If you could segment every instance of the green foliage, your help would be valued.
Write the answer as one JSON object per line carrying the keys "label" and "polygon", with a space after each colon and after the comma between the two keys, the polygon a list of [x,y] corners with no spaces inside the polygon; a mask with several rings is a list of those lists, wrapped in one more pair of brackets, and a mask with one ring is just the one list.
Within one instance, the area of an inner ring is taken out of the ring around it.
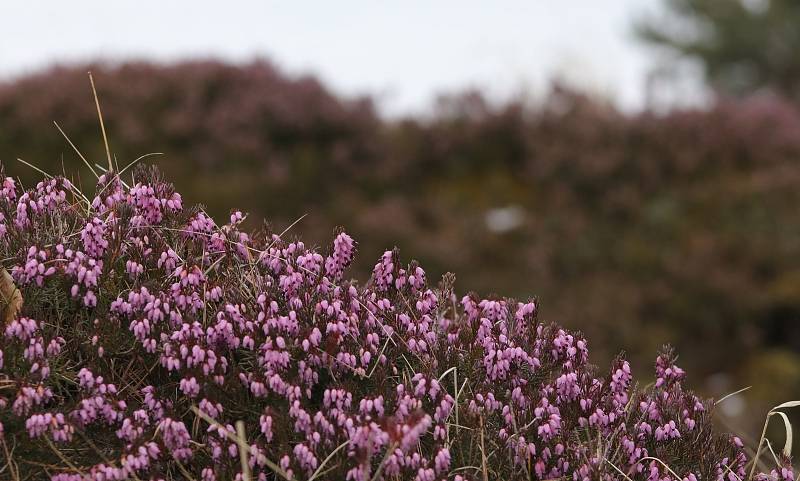
{"label": "green foliage", "polygon": [[708,79],[712,86],[727,94],[742,95],[761,89],[767,89],[800,101],[800,60],[796,48],[800,41],[800,3],[793,0],[667,0],[666,4],[672,18],[668,22],[662,17],[646,19],[638,27],[639,34],[645,41],[668,48],[683,56],[698,60],[703,64]]}

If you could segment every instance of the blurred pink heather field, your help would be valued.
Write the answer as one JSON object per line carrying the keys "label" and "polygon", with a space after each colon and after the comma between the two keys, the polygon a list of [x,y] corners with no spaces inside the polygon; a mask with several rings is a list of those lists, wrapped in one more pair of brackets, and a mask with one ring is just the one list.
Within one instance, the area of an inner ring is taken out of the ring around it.
{"label": "blurred pink heather field", "polygon": [[538,318],[538,302],[456,294],[454,275],[432,281],[416,262],[406,263],[395,249],[382,254],[365,284],[349,279],[346,272],[356,253],[356,241],[340,230],[328,248],[314,249],[268,228],[246,233],[243,213],[234,211],[226,225],[217,225],[200,207],[184,206],[181,197],[156,171],[139,166],[132,173],[100,175],[94,193],[83,192],[65,178],[48,176],[29,191],[3,174],[0,207],[3,311],[0,350],[0,480],[328,480],[605,480],[692,481],[793,480],[790,431],[786,446],[745,446],[739,438],[714,426],[713,401],[699,398],[684,386],[685,372],[675,365],[676,354],[666,347],[655,358],[654,380],[648,366],[637,366],[638,384],[624,356],[598,369],[589,363],[588,341],[579,334]]}

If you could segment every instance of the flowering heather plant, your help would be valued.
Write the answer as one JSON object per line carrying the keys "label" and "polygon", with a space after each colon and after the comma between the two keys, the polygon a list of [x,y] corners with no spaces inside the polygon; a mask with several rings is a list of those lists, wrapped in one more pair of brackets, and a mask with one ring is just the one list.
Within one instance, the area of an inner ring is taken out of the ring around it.
{"label": "flowering heather plant", "polygon": [[[0,193],[0,254],[24,301],[22,307],[7,302],[0,332],[0,441],[3,479],[51,479],[55,481],[147,479],[240,480],[445,480],[531,479],[687,481],[748,479],[746,454],[740,439],[717,431],[712,422],[712,405],[683,387],[684,372],[669,348],[656,359],[656,382],[638,390],[628,362],[620,356],[606,372],[590,366],[587,341],[577,333],[538,320],[538,302],[456,295],[450,274],[434,287],[419,264],[402,262],[397,250],[384,252],[364,286],[346,277],[358,245],[347,233],[338,232],[330,249],[319,251],[269,231],[243,232],[243,214],[235,210],[226,225],[217,225],[201,208],[184,206],[180,195],[154,171],[140,168],[129,187],[115,174],[102,175],[91,201],[65,178],[50,178],[23,192],[12,178],[5,178]],[[755,475],[758,480],[792,480],[794,475],[786,458],[775,471]]]}

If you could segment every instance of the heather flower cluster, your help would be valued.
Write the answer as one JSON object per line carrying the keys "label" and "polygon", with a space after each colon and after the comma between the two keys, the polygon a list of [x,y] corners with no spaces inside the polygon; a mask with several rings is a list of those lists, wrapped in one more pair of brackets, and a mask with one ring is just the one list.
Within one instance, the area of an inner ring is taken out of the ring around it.
{"label": "heather flower cluster", "polygon": [[[0,190],[0,251],[25,301],[21,311],[0,326],[0,441],[8,468],[38,473],[55,481],[150,479],[195,479],[204,481],[244,479],[242,456],[253,479],[421,480],[535,479],[685,481],[746,479],[746,457],[741,440],[714,429],[710,403],[687,391],[673,353],[667,348],[656,359],[656,380],[648,389],[637,389],[628,362],[620,356],[605,373],[589,365],[588,343],[580,334],[538,320],[538,302],[455,295],[451,275],[434,287],[416,262],[404,263],[396,250],[384,252],[365,286],[346,278],[356,251],[356,241],[339,231],[328,250],[319,251],[267,231],[243,232],[244,214],[234,210],[227,225],[218,225],[199,208],[185,208],[179,195],[154,172],[139,169],[129,186],[112,174],[100,177],[94,200],[87,200],[67,179],[49,179],[24,192],[8,177]],[[758,480],[793,480],[788,459],[775,472],[758,474]],[[244,421],[245,439],[237,438],[236,421]]]}

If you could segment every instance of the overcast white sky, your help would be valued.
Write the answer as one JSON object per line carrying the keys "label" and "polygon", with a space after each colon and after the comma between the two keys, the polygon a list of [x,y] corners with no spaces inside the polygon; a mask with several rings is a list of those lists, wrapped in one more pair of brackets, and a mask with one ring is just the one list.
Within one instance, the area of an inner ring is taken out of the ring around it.
{"label": "overcast white sky", "polygon": [[648,10],[653,11],[655,0],[534,0],[472,1],[468,0],[342,1],[179,1],[157,0],[121,1],[81,0],[72,2],[3,2],[0,6],[0,78],[9,78],[55,62],[72,62],[94,59],[147,58],[166,61],[189,57],[214,56],[241,62],[259,56],[268,57],[290,73],[317,73],[328,86],[344,94],[375,93],[383,110],[389,114],[423,112],[437,93],[477,86],[499,99],[522,92],[537,95],[557,76],[573,84],[608,96],[625,109],[635,109],[644,105],[646,73],[656,64],[653,52],[635,41],[631,32],[632,20]]}

